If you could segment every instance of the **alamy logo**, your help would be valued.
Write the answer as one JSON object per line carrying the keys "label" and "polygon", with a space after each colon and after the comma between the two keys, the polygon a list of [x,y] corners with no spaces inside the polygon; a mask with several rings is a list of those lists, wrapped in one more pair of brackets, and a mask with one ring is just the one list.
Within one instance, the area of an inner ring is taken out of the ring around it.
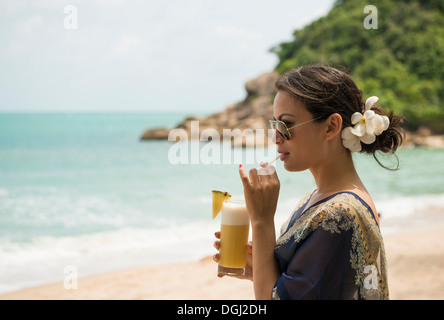
{"label": "alamy logo", "polygon": [[78,27],[78,11],[76,6],[72,5],[68,5],[64,7],[64,13],[69,15],[65,16],[64,23],[64,28],[68,30],[76,30]]}
{"label": "alamy logo", "polygon": [[368,274],[364,279],[364,288],[367,289],[378,289],[378,271],[375,265],[369,265],[364,268],[364,273],[367,274]]}
{"label": "alamy logo", "polygon": [[68,275],[64,278],[64,288],[68,290],[73,289],[78,289],[78,276],[77,267],[74,265],[66,265],[64,268],[64,273]]}
{"label": "alamy logo", "polygon": [[368,30],[369,29],[378,29],[378,11],[376,6],[372,5],[367,5],[364,9],[364,13],[368,14],[370,15],[366,16],[363,22],[364,28]]}
{"label": "alamy logo", "polygon": [[364,20],[364,28],[368,30],[369,29],[378,29],[378,8],[375,7],[377,6],[369,5],[364,7],[364,13],[370,13]]}

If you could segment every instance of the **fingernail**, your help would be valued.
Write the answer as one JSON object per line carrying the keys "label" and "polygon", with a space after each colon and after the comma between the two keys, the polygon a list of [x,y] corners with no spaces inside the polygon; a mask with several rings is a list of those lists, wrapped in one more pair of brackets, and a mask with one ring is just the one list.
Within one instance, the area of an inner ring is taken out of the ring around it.
{"label": "fingernail", "polygon": [[242,168],[244,166],[241,164],[240,163],[239,168]]}

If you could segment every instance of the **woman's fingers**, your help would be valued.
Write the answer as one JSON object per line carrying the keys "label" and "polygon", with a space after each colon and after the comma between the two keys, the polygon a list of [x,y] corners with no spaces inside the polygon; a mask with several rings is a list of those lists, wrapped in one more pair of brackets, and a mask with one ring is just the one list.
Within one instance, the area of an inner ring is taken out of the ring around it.
{"label": "woman's fingers", "polygon": [[255,168],[251,169],[250,169],[249,173],[249,177],[252,185],[257,185],[260,181],[260,176],[258,174],[258,170]]}
{"label": "woman's fingers", "polygon": [[241,163],[241,165],[239,165],[239,172],[244,188],[250,185],[250,181],[246,173],[244,168]]}
{"label": "woman's fingers", "polygon": [[239,171],[240,175],[244,188],[250,187],[254,185],[256,185],[260,182],[260,178],[259,178],[257,169],[255,168],[249,170],[249,177],[245,171],[245,169],[241,164],[239,167]]}
{"label": "woman's fingers", "polygon": [[268,162],[261,162],[260,164],[260,168],[257,169],[258,173],[261,177],[262,178],[267,178],[267,176],[271,175],[275,169],[274,166],[268,164]]}
{"label": "woman's fingers", "polygon": [[274,166],[266,164],[261,164],[261,168],[257,169],[252,167],[247,176],[245,169],[241,164],[239,167],[240,176],[245,189],[247,187],[252,187],[260,185],[263,182],[278,180],[276,170]]}
{"label": "woman's fingers", "polygon": [[[218,253],[214,255],[213,256],[213,262],[214,260],[217,264],[219,261],[220,257]],[[225,275],[220,274],[222,273],[217,273],[217,277],[221,278]]]}

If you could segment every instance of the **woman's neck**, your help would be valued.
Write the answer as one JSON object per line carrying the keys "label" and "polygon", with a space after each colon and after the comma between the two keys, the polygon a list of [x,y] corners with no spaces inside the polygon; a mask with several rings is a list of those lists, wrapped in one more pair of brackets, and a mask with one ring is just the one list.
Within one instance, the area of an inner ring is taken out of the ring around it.
{"label": "woman's neck", "polygon": [[364,188],[355,168],[351,155],[349,153],[345,153],[338,157],[332,157],[321,163],[316,167],[310,168],[310,170],[315,180],[317,187],[317,195],[325,195],[344,190],[352,190],[357,188],[361,189]]}

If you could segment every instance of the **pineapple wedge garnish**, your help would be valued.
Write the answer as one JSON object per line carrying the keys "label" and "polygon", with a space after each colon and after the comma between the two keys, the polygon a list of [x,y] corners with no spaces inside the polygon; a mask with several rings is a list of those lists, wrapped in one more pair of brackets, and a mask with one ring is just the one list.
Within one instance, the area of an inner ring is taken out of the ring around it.
{"label": "pineapple wedge garnish", "polygon": [[215,190],[212,190],[212,200],[213,210],[212,215],[214,220],[214,217],[215,219],[222,209],[223,203],[223,201],[228,200],[232,197],[231,196],[228,192],[224,192]]}

